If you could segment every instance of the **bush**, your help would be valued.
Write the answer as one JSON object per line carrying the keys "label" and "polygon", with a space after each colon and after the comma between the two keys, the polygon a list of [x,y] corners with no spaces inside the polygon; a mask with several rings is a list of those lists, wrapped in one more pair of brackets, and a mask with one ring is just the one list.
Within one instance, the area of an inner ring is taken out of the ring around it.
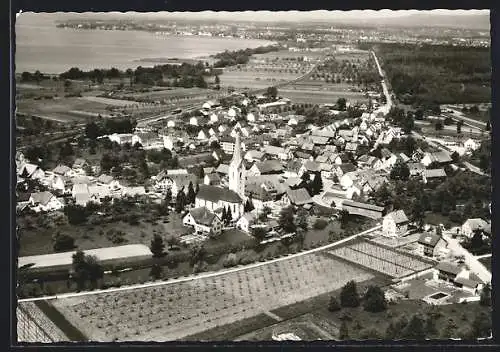
{"label": "bush", "polygon": [[322,219],[317,219],[314,223],[313,227],[317,230],[321,230],[325,228],[328,224],[328,222],[326,220]]}
{"label": "bush", "polygon": [[227,257],[223,262],[223,266],[226,268],[232,267],[237,265],[238,263],[237,258],[235,253],[229,253]]}
{"label": "bush", "polygon": [[346,307],[358,307],[360,303],[359,295],[357,291],[357,287],[355,281],[351,280],[352,281],[347,282],[342,288],[340,295],[341,306]]}
{"label": "bush", "polygon": [[339,311],[341,308],[341,307],[336,297],[335,296],[331,296],[330,299],[328,306],[328,310],[331,312]]}
{"label": "bush", "polygon": [[363,304],[364,310],[371,312],[378,312],[382,311],[386,309],[387,305],[384,292],[380,288],[376,286],[369,286],[364,296],[364,300]]}
{"label": "bush", "polygon": [[151,269],[150,274],[151,277],[155,280],[157,280],[161,278],[163,271],[162,267],[160,265],[156,264],[154,264]]}
{"label": "bush", "polygon": [[69,235],[63,234],[62,235],[58,234],[55,238],[53,246],[54,251],[56,252],[69,251],[75,248],[75,241],[73,237]]}

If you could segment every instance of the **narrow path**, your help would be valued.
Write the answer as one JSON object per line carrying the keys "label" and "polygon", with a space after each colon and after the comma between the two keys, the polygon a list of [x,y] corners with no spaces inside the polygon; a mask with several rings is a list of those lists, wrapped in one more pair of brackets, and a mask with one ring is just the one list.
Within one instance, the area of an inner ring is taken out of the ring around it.
{"label": "narrow path", "polygon": [[263,313],[275,320],[279,322],[283,321],[283,318],[282,318],[275,314],[270,311],[264,311]]}
{"label": "narrow path", "polygon": [[477,256],[474,257],[477,259],[479,259],[491,257],[492,255],[490,252],[489,254],[485,254]]}
{"label": "narrow path", "polygon": [[21,299],[17,301],[24,302],[64,298],[78,297],[82,296],[116,292],[137,289],[160,286],[192,281],[194,280],[214,277],[258,267],[263,266],[282,261],[287,260],[301,256],[318,252],[334,247],[368,233],[372,232],[381,228],[381,224],[377,226],[333,243],[320,247],[279,258],[274,259],[264,262],[260,262],[234,268],[222,270],[215,272],[211,272],[193,275],[187,277],[175,279],[171,279],[164,281],[146,283],[120,287],[90,291],[66,293],[65,294]]}

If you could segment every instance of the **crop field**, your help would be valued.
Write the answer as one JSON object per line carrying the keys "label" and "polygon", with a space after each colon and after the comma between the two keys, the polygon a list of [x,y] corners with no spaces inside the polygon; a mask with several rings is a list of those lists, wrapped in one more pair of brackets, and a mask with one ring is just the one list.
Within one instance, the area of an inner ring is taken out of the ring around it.
{"label": "crop field", "polygon": [[403,277],[428,268],[432,266],[431,262],[422,260],[417,257],[394,250],[389,248],[383,247],[367,241],[362,241],[346,246],[340,247],[328,252],[333,255],[358,264],[393,277]]}
{"label": "crop field", "polygon": [[[284,97],[288,98],[297,103],[311,103],[315,104],[336,103],[339,98],[344,98],[349,102],[367,103],[368,100],[363,93],[349,91],[343,87],[336,88],[334,83],[329,85],[313,86],[304,89],[304,85],[294,85],[279,89],[279,94]],[[322,87],[321,90],[317,88]]]}
{"label": "crop field", "polygon": [[106,109],[110,105],[100,102],[90,101],[85,98],[72,97],[70,98],[59,98],[38,100],[32,99],[21,99],[16,102],[18,112],[26,114],[36,115],[49,118],[63,122],[69,122],[73,121],[84,120],[85,116],[81,114],[77,112],[85,112],[89,114],[107,114],[110,112]]}
{"label": "crop field", "polygon": [[373,275],[364,270],[339,260],[319,254],[310,254],[220,275],[183,282],[140,289],[122,291],[55,300],[51,302],[73,325],[92,340],[105,341],[125,341],[129,340],[156,341],[175,340],[213,328],[255,316],[283,306],[302,301],[341,288],[348,280],[363,281],[371,279]]}
{"label": "crop field", "polygon": [[224,74],[220,75],[221,84],[227,87],[231,86],[237,88],[244,88],[259,89],[268,87],[277,84],[286,82],[298,78],[302,74],[282,73],[276,72],[252,71],[224,71]]}

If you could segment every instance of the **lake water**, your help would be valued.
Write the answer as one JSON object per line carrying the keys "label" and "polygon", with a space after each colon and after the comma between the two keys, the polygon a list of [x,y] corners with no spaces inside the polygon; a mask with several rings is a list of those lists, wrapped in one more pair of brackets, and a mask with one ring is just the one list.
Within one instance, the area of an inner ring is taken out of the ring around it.
{"label": "lake water", "polygon": [[28,71],[33,72],[38,70],[44,73],[61,73],[72,67],[78,67],[84,70],[115,67],[119,69],[135,68],[139,66],[153,66],[155,63],[143,62],[136,62],[136,60],[147,58],[193,58],[210,55],[226,50],[236,50],[272,44],[268,41],[213,37],[183,36],[159,36],[149,32],[135,31],[80,30],[56,28],[54,16],[48,15],[21,14],[16,23],[16,47],[15,58],[16,72]]}

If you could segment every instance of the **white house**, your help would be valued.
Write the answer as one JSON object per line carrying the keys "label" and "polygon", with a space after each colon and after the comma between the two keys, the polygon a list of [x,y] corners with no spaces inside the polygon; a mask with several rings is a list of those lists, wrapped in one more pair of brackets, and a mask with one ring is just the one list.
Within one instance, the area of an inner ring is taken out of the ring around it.
{"label": "white house", "polygon": [[463,143],[463,146],[469,151],[473,151],[477,150],[480,146],[481,145],[474,140],[470,138]]}
{"label": "white house", "polygon": [[133,134],[129,133],[125,133],[119,134],[115,133],[107,136],[108,138],[111,142],[115,142],[121,145],[128,143],[132,144],[132,140]]}
{"label": "white house", "polygon": [[198,117],[193,116],[193,117],[190,118],[189,123],[189,124],[194,126],[198,126]]}
{"label": "white house", "polygon": [[429,153],[425,153],[423,157],[420,162],[425,166],[427,167],[432,163],[434,162],[441,165],[444,165],[448,163],[451,163],[452,161],[451,157],[449,153],[444,151],[438,151],[440,152]]}
{"label": "white house", "polygon": [[482,230],[488,232],[492,231],[491,230],[491,225],[487,222],[484,220],[480,218],[472,218],[474,219],[469,219],[465,221],[463,225],[461,227],[461,234],[471,239],[474,234],[474,231],[478,230]]}
{"label": "white house", "polygon": [[64,206],[63,202],[56,197],[50,192],[37,192],[37,193],[31,193],[28,203],[33,211],[37,212],[46,211],[50,211],[62,209]]}
{"label": "white house", "polygon": [[236,227],[241,230],[245,232],[250,233],[251,229],[251,227],[255,222],[257,218],[256,213],[254,212],[249,212],[251,213],[246,213],[240,217],[236,224]]}
{"label": "white house", "polygon": [[254,115],[256,114],[254,114],[250,112],[250,113],[247,114],[247,121],[250,122],[256,122],[257,120],[256,116]]}
{"label": "white house", "polygon": [[293,154],[289,151],[282,147],[279,147],[268,145],[264,147],[263,147],[262,151],[266,154],[279,159],[280,160],[289,160],[293,158]]}
{"label": "white house", "polygon": [[222,231],[222,224],[221,220],[218,215],[211,211],[205,207],[199,207],[190,210],[183,218],[183,225],[193,227],[196,233],[201,234],[208,234],[212,233],[215,235],[219,235]]}
{"label": "white house", "polygon": [[209,139],[210,135],[211,134],[207,131],[202,129],[198,132],[197,138],[198,140],[203,141],[207,141]]}
{"label": "white house", "polygon": [[397,210],[388,214],[384,217],[382,226],[383,230],[383,235],[389,237],[398,237],[406,233],[409,221],[405,214],[403,210]]}

